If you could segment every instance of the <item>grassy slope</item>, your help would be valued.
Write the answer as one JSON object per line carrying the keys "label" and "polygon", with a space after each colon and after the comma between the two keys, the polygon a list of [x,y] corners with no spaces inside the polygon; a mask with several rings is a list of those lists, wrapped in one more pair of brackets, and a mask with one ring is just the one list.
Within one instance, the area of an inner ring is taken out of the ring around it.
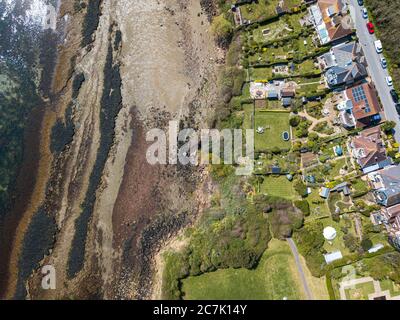
{"label": "grassy slope", "polygon": [[270,241],[270,247],[263,256],[258,267],[254,270],[240,269],[233,269],[221,270],[196,277],[191,277],[183,281],[183,292],[185,292],[185,299],[191,300],[202,299],[250,299],[273,300],[280,300],[286,297],[289,299],[299,299],[304,298],[300,281],[297,276],[294,259],[287,244],[277,240]]}

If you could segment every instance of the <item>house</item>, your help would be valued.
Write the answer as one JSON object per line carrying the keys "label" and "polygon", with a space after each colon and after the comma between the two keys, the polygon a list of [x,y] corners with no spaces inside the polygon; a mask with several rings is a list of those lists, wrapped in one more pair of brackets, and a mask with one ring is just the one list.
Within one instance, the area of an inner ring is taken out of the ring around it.
{"label": "house", "polygon": [[367,129],[363,131],[357,136],[353,138],[349,144],[349,150],[351,154],[356,161],[359,165],[365,174],[381,169],[387,166],[392,164],[392,160],[388,157],[386,151],[381,135],[381,130],[379,126]]}
{"label": "house", "polygon": [[372,214],[371,218],[374,224],[384,224],[389,234],[389,240],[396,249],[400,250],[400,204],[387,208],[385,207],[381,209],[381,211]]}
{"label": "house", "polygon": [[379,124],[382,120],[382,112],[376,92],[371,83],[364,83],[347,89],[342,92],[343,100],[336,106],[339,111],[339,119],[342,125],[346,128],[363,128]]}
{"label": "house", "polygon": [[319,58],[319,62],[323,70],[325,70],[325,79],[329,87],[335,87],[343,85],[349,86],[360,80],[361,80],[368,76],[367,64],[362,47],[359,43],[353,41],[348,43],[341,44],[334,47],[327,53],[323,55]]}
{"label": "house", "polygon": [[374,190],[374,195],[377,203],[381,205],[386,207],[390,207],[395,205],[400,204],[400,166],[394,166],[394,165],[385,168],[379,171],[369,174],[368,178]]}
{"label": "house", "polygon": [[318,35],[319,41],[323,45],[340,40],[353,34],[354,33],[353,29],[354,25],[350,16],[347,12],[348,9],[343,0],[318,0],[317,4],[313,5],[309,8],[310,18]]}

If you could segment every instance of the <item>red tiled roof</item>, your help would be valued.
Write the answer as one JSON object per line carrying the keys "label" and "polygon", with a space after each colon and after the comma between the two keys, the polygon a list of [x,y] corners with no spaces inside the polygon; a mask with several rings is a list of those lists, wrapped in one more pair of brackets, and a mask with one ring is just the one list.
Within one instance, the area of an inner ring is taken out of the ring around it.
{"label": "red tiled roof", "polygon": [[[346,93],[347,97],[352,101],[353,105],[353,114],[357,122],[357,127],[364,127],[369,126],[373,116],[380,114],[381,110],[377,96],[375,91],[370,83],[365,83],[348,89],[347,88]],[[355,99],[353,92],[361,88],[365,94],[366,100]]]}
{"label": "red tiled roof", "polygon": [[381,130],[379,126],[378,127],[370,128],[365,130],[361,132],[359,136],[353,138],[352,142],[354,149],[363,149],[366,156],[357,160],[363,169],[364,168],[375,165],[387,159],[386,150],[383,144],[381,136]]}
{"label": "red tiled roof", "polygon": [[[337,15],[342,11],[343,7],[341,0],[319,0],[318,3],[324,21],[331,41],[334,41],[349,35],[353,33],[353,30],[350,28],[345,28],[340,21],[341,21],[342,17],[339,18]],[[335,15],[336,16],[330,17],[327,11],[330,8]]]}

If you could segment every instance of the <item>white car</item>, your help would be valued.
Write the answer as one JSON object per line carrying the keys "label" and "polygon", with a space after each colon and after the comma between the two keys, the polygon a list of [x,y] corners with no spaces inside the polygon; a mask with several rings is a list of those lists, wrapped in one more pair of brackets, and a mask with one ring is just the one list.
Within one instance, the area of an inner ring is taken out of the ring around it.
{"label": "white car", "polygon": [[393,86],[393,81],[391,76],[387,76],[386,78],[386,82],[389,87]]}
{"label": "white car", "polygon": [[381,65],[383,69],[386,69],[387,67],[387,61],[383,56],[380,60]]}
{"label": "white car", "polygon": [[376,40],[374,44],[375,44],[375,48],[377,53],[379,54],[383,52],[382,42],[380,40]]}
{"label": "white car", "polygon": [[366,8],[362,8],[362,15],[364,19],[368,19],[368,12]]}

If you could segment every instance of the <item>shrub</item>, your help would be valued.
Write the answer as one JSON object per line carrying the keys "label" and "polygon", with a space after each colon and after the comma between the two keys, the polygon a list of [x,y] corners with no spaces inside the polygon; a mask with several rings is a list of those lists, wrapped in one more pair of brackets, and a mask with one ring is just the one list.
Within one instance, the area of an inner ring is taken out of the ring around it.
{"label": "shrub", "polygon": [[366,252],[372,248],[373,247],[373,243],[372,242],[369,238],[366,238],[361,241],[361,245],[362,249]]}
{"label": "shrub", "polygon": [[233,33],[233,27],[231,22],[226,19],[225,18],[223,14],[221,14],[213,19],[211,27],[211,31],[215,38],[218,44],[223,47],[228,47],[228,46],[231,41]]}
{"label": "shrub", "polygon": [[311,212],[310,211],[310,206],[308,201],[306,200],[298,200],[294,202],[295,206],[302,211],[302,212],[305,216],[309,216]]}
{"label": "shrub", "polygon": [[298,194],[302,197],[306,197],[307,195],[307,187],[304,183],[304,182],[299,179],[295,182],[294,187]]}

